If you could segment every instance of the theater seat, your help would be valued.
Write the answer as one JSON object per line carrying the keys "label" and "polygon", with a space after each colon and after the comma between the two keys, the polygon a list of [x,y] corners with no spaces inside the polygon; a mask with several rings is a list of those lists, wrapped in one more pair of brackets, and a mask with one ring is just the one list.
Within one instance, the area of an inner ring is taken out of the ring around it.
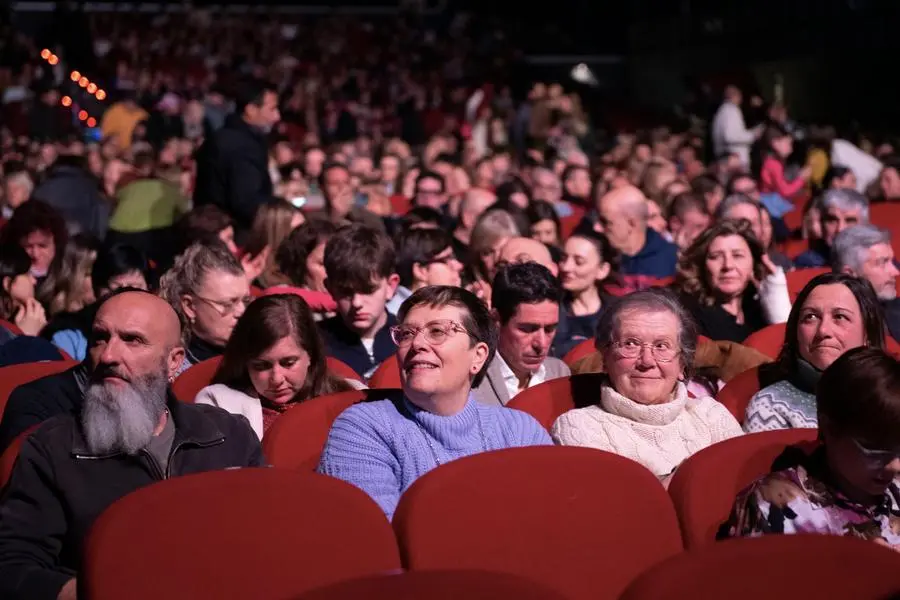
{"label": "theater seat", "polygon": [[347,579],[397,571],[400,567],[397,542],[383,512],[363,491],[336,478],[279,469],[247,468],[182,476],[147,486],[118,500],[99,517],[86,539],[83,570],[79,573],[80,596],[93,600],[196,600],[202,598],[292,598],[304,592]]}
{"label": "theater seat", "polygon": [[398,360],[395,354],[385,360],[378,366],[369,379],[368,384],[370,388],[377,389],[395,389],[401,387],[401,382],[399,370]]}
{"label": "theater seat", "polygon": [[629,582],[648,567],[683,550],[672,502],[655,476],[639,464],[619,456],[597,450],[575,447],[538,446],[487,452],[452,461],[420,477],[401,497],[393,522],[406,568],[412,571],[450,569],[481,569],[519,575],[556,590],[572,600],[615,600]]}
{"label": "theater seat", "polygon": [[846,536],[804,535],[774,535],[753,539],[730,540],[676,556],[648,570],[629,586],[620,600],[774,600],[823,599],[890,600],[900,594],[900,553],[872,542]]}
{"label": "theater seat", "polygon": [[567,411],[592,405],[599,401],[601,384],[605,379],[605,375],[597,373],[588,373],[550,380],[524,390],[518,394],[508,403],[507,407],[523,411],[531,415],[549,431],[556,419]]}
{"label": "theater seat", "polygon": [[753,333],[744,340],[743,345],[749,347],[753,348],[774,360],[776,359],[784,342],[786,327],[786,323],[777,323],[765,327]]}
{"label": "theater seat", "polygon": [[819,275],[831,272],[831,268],[812,268],[796,269],[787,273],[786,276],[788,291],[792,301],[796,300],[797,296],[810,281]]}
{"label": "theater seat", "polygon": [[738,421],[742,423],[745,417],[747,407],[753,396],[760,390],[759,375],[759,367],[754,367],[739,374],[726,383],[716,396],[716,400],[725,406]]}
{"label": "theater seat", "polygon": [[18,364],[0,368],[0,415],[2,415],[10,395],[15,388],[39,379],[65,371],[76,366],[79,362],[72,360],[59,360],[42,362]]}
{"label": "theater seat", "polygon": [[807,453],[814,447],[818,432],[814,429],[786,429],[777,431],[748,434],[711,445],[690,456],[677,469],[669,485],[669,493],[675,505],[686,547],[690,549],[713,543],[719,526],[727,519],[737,494],[757,479],[770,472],[774,460],[789,446],[798,445]]}

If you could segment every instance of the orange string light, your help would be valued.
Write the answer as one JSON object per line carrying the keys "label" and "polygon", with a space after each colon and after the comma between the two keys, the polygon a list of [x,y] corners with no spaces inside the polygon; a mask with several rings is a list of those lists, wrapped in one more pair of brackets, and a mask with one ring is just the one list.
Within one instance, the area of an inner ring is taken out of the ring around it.
{"label": "orange string light", "polygon": [[78,83],[80,87],[84,88],[88,85],[89,81],[86,77],[82,76],[79,80]]}
{"label": "orange string light", "polygon": [[96,93],[96,96],[97,100],[104,100],[106,97],[106,92],[102,89],[98,89]]}
{"label": "orange string light", "polygon": [[77,82],[80,78],[81,76],[80,72],[76,71],[72,71],[70,75],[70,79],[74,82]]}
{"label": "orange string light", "polygon": [[41,51],[40,55],[42,59],[47,60],[50,58],[51,54],[52,54],[50,50],[45,48]]}
{"label": "orange string light", "polygon": [[85,110],[81,110],[80,112],[79,110],[78,116],[79,120],[83,121],[87,119],[88,118],[88,114]]}
{"label": "orange string light", "polygon": [[97,87],[95,83],[90,83],[86,88],[88,93],[93,94],[97,91]]}
{"label": "orange string light", "polygon": [[95,118],[91,117],[87,120],[86,125],[90,128],[95,128],[97,123]]}
{"label": "orange string light", "polygon": [[62,106],[67,107],[71,106],[72,102],[72,101],[71,97],[67,96],[63,96],[65,97],[62,97],[61,102]]}
{"label": "orange string light", "polygon": [[51,54],[49,58],[47,59],[50,65],[56,66],[55,65],[59,63],[58,62],[58,58],[55,54]]}

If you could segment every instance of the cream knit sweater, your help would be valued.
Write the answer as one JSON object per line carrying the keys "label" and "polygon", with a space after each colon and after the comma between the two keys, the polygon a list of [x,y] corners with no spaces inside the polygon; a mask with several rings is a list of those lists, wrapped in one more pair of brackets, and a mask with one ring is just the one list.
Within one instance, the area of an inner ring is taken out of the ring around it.
{"label": "cream knit sweater", "polygon": [[659,477],[669,474],[690,455],[712,444],[742,434],[740,425],[724,406],[711,398],[689,398],[683,383],[679,382],[670,402],[656,405],[643,405],[627,399],[607,384],[602,385],[600,404],[567,412],[558,418],[550,430],[556,444],[589,447],[615,453],[640,463]]}

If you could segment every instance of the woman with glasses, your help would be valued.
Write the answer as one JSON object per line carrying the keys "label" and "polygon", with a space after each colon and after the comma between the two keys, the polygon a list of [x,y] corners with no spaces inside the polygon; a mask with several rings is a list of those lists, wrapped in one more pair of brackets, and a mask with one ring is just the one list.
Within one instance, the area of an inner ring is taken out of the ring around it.
{"label": "woman with glasses", "polygon": [[344,411],[333,424],[321,458],[319,472],[345,480],[366,491],[391,518],[401,495],[416,479],[432,469],[458,458],[491,450],[522,446],[551,444],[549,436],[536,420],[523,412],[480,404],[471,397],[471,389],[480,383],[495,352],[497,333],[489,312],[473,293],[455,286],[429,286],[414,292],[401,307],[392,334],[396,347],[403,392],[390,399],[359,404]]}
{"label": "woman with glasses", "polygon": [[742,434],[741,427],[724,406],[709,397],[695,398],[687,396],[686,381],[692,376],[694,355],[697,347],[697,333],[691,317],[670,292],[655,288],[623,296],[605,312],[599,321],[596,343],[603,357],[608,379],[600,388],[599,404],[570,411],[559,417],[551,429],[552,438],[559,444],[590,447],[616,453],[641,463],[659,477],[665,486],[676,468],[690,455],[712,444]]}
{"label": "woman with glasses", "polygon": [[237,322],[252,299],[249,293],[249,282],[241,265],[224,244],[194,244],[177,258],[172,268],[161,277],[160,284],[160,295],[172,305],[182,322],[186,352],[181,372],[199,362],[221,355],[228,340]]}
{"label": "woman with glasses", "polygon": [[822,534],[860,537],[895,549],[900,548],[900,441],[900,363],[881,349],[857,348],[842,354],[823,374],[816,394],[820,445],[815,451],[799,460],[789,460],[798,453],[793,449],[776,462],[790,461],[794,466],[765,475],[738,495],[729,519],[720,530],[720,537],[754,537],[767,534]]}

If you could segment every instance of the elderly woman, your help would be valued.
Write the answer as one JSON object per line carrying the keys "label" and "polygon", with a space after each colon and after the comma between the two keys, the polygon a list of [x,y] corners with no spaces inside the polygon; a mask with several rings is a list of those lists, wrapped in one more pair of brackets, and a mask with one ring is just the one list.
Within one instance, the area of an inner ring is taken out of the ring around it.
{"label": "elderly woman", "polygon": [[885,340],[883,314],[877,298],[868,282],[845,274],[826,273],[818,276],[809,282],[800,293],[788,319],[784,344],[776,363],[760,368],[760,380],[765,386],[753,396],[747,408],[744,427],[747,432],[753,432],[789,428],[816,428],[817,424],[815,389],[824,370],[846,351],[861,346],[868,346],[883,349]]}
{"label": "elderly woman", "polygon": [[900,363],[880,349],[856,348],[845,353],[824,372],[817,390],[817,410],[821,445],[811,455],[791,460],[787,452],[782,457],[791,467],[767,475],[754,483],[737,497],[732,513],[720,531],[720,537],[754,537],[769,534],[820,534],[858,537],[896,549],[900,546],[900,505],[900,479]]}
{"label": "elderly woman", "polygon": [[590,447],[616,453],[641,463],[667,484],[672,473],[687,457],[709,445],[742,434],[740,426],[724,406],[709,397],[689,398],[684,382],[691,376],[698,338],[691,318],[671,293],[660,289],[650,289],[625,296],[612,305],[603,315],[598,326],[597,341],[609,377],[600,390],[599,404],[567,412],[558,418],[550,432],[558,444]]}
{"label": "elderly woman", "polygon": [[324,345],[319,335],[310,309],[301,298],[293,294],[281,294],[258,299],[252,303],[238,321],[225,347],[224,355],[211,384],[198,393],[195,402],[214,405],[233,413],[245,416],[260,439],[269,428],[285,411],[308,399],[327,394],[364,388],[360,382],[346,380],[328,372]]}
{"label": "elderly woman", "polygon": [[214,243],[209,245],[199,244],[193,245],[177,258],[173,267],[161,277],[160,294],[175,310],[183,324],[186,347],[184,363],[180,372],[199,362],[221,355],[235,325],[251,300],[248,278],[241,265],[224,244]]}
{"label": "elderly woman", "polygon": [[741,342],[752,333],[770,324],[783,322],[787,319],[791,305],[784,271],[771,262],[747,222],[726,220],[718,223],[701,234],[680,258],[674,287],[698,324],[702,335],[712,339]]}
{"label": "elderly woman", "polygon": [[471,397],[471,389],[480,383],[495,353],[497,334],[489,310],[470,292],[454,286],[429,286],[414,292],[403,304],[398,315],[399,324],[391,330],[396,344],[402,391],[396,398],[355,405],[341,414],[333,424],[321,458],[319,472],[345,480],[367,492],[391,518],[401,495],[416,479],[432,469],[458,458],[490,450],[552,443],[546,432],[530,415],[514,410],[480,404]]}

